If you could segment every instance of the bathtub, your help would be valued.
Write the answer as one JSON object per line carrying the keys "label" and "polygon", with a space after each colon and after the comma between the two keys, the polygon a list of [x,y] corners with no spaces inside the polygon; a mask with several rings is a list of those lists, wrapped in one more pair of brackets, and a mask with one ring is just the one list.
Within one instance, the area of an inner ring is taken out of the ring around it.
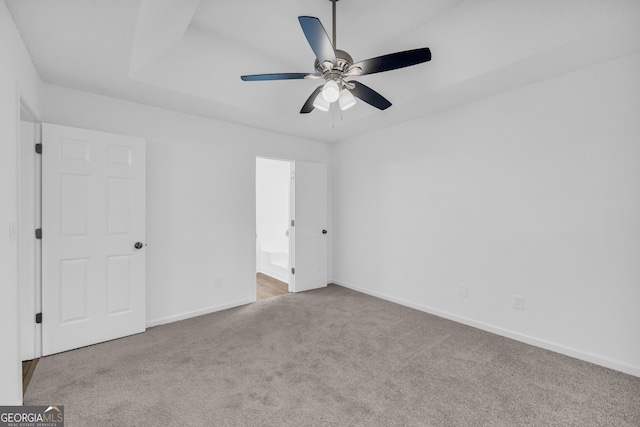
{"label": "bathtub", "polygon": [[284,241],[267,241],[260,243],[258,252],[259,260],[259,272],[277,279],[286,283],[289,283],[289,255],[288,240]]}

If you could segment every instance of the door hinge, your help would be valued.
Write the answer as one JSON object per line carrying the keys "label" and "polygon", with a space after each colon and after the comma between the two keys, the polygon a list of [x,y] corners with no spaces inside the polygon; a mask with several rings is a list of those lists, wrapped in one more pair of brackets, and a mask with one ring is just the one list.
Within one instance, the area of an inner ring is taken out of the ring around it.
{"label": "door hinge", "polygon": [[291,222],[291,226],[294,227],[295,225],[295,220],[292,219]]}
{"label": "door hinge", "polygon": [[291,179],[295,179],[295,173],[293,170],[291,173]]}
{"label": "door hinge", "polygon": [[35,321],[37,324],[41,324],[42,322],[42,313],[37,313],[35,317]]}
{"label": "door hinge", "polygon": [[42,145],[41,143],[37,143],[36,145],[35,143],[35,152],[38,154],[42,154]]}
{"label": "door hinge", "polygon": [[291,268],[291,273],[295,275],[295,268]]}
{"label": "door hinge", "polygon": [[41,230],[40,228],[35,230],[35,235],[36,239],[42,239],[42,228]]}

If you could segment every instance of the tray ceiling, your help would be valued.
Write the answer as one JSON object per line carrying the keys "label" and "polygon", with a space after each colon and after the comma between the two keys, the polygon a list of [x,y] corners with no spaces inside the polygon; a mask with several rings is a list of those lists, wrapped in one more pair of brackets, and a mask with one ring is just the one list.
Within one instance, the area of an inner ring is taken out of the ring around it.
{"label": "tray ceiling", "polygon": [[431,63],[358,78],[394,103],[390,109],[382,112],[362,102],[346,112],[298,114],[302,105],[319,82],[306,80],[262,82],[242,82],[239,75],[280,72],[313,72],[314,57],[296,19],[301,15],[317,16],[331,34],[331,3],[326,0],[282,0],[275,2],[252,0],[216,1],[210,0],[5,0],[42,80],[48,83],[302,137],[329,142],[380,129],[640,50],[640,3],[636,0],[547,0],[525,1],[501,0],[342,0],[338,2],[337,47],[349,52],[356,61],[397,51],[429,46],[433,56]]}

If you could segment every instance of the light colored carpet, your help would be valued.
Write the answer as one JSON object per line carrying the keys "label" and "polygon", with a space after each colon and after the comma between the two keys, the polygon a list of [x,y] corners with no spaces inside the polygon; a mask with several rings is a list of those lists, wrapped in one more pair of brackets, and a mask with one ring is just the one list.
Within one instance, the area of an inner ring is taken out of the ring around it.
{"label": "light colored carpet", "polygon": [[150,329],[145,333],[41,359],[25,396],[25,404],[65,404],[66,426],[322,426],[640,426],[640,379],[498,336],[333,285],[325,289],[264,300],[253,304]]}

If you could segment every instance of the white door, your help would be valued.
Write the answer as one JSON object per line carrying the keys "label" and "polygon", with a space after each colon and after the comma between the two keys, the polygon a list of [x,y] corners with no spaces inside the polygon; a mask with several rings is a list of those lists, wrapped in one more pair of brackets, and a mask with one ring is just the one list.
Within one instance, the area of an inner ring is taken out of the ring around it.
{"label": "white door", "polygon": [[[48,124],[42,124],[42,325],[43,356],[145,331],[145,141],[137,138]],[[142,248],[135,249],[136,242],[142,243]]]}
{"label": "white door", "polygon": [[295,272],[292,276],[293,292],[300,292],[327,286],[327,174],[326,165],[322,164],[301,162],[294,162],[293,166],[292,183],[292,217],[294,221],[293,234],[292,263]]}

